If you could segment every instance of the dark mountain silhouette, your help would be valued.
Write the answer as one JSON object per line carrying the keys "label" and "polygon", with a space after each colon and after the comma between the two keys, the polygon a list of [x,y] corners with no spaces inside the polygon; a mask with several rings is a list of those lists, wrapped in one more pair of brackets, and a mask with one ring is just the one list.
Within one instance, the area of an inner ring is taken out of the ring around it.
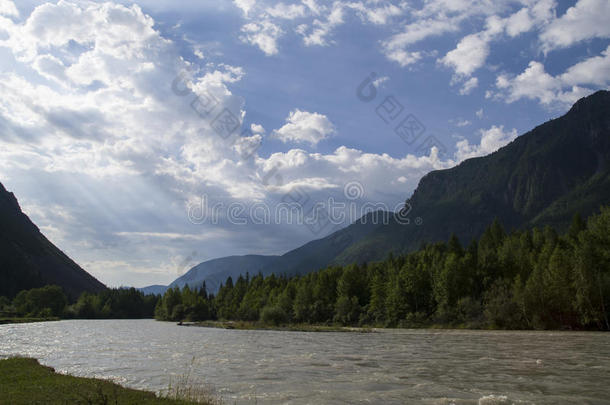
{"label": "dark mountain silhouette", "polygon": [[486,226],[496,218],[508,229],[513,229],[549,225],[559,230],[565,230],[576,212],[586,217],[598,210],[601,205],[610,203],[610,91],[599,91],[580,100],[563,116],[540,125],[497,151],[487,156],[469,159],[450,169],[430,172],[422,178],[413,194],[407,201],[412,209],[409,216],[422,218],[422,226],[400,225],[395,221],[374,231],[364,240],[349,247],[336,258],[336,262],[345,263],[380,259],[390,251],[399,252],[416,250],[422,243],[447,240],[453,232],[464,243],[480,236]]}
{"label": "dark mountain silhouette", "polygon": [[83,291],[96,292],[105,289],[104,285],[84,270],[48,240],[22,211],[14,194],[7,191],[0,182],[0,296],[14,297],[20,290],[39,287],[49,284],[60,285],[71,299],[77,298]]}

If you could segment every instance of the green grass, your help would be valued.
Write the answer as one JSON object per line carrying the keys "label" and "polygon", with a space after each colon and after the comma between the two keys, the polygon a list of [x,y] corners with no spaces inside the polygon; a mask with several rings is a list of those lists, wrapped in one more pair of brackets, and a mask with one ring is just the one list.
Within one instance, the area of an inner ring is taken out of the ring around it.
{"label": "green grass", "polygon": [[52,368],[40,365],[36,359],[15,357],[7,359],[0,360],[0,404],[97,404],[101,405],[110,404],[183,404],[206,403],[218,403],[214,401],[198,402],[157,397],[154,393],[125,388],[106,380],[68,376],[56,373]]}

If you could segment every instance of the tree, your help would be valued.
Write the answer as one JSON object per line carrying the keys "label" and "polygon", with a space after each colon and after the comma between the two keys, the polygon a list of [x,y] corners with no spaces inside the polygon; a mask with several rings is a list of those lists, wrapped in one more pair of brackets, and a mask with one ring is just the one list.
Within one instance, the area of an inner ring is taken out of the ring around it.
{"label": "tree", "polygon": [[514,300],[511,287],[505,280],[497,280],[485,294],[484,302],[485,306],[484,313],[489,323],[494,327],[502,329],[514,329],[522,327],[522,323],[518,306]]}
{"label": "tree", "polygon": [[585,325],[594,325],[598,328],[610,330],[607,309],[610,305],[608,301],[610,294],[610,248],[610,208],[603,208],[600,214],[589,219],[587,229],[579,234],[575,257],[574,285],[576,295],[575,302],[581,321]]}
{"label": "tree", "polygon": [[301,278],[298,283],[295,298],[294,296],[293,309],[294,319],[298,322],[310,322],[311,320],[312,309],[313,299],[313,295],[311,286],[305,278]]}
{"label": "tree", "polygon": [[341,323],[345,325],[353,325],[357,323],[362,309],[356,296],[350,297],[343,295],[338,298],[336,305],[335,314],[335,321]]}
{"label": "tree", "polygon": [[276,325],[284,324],[288,321],[288,317],[285,311],[281,307],[277,306],[265,306],[261,312],[261,318],[260,316],[261,321],[267,324]]}
{"label": "tree", "polygon": [[373,269],[373,275],[371,281],[371,296],[368,309],[369,318],[374,322],[379,323],[383,322],[385,319],[385,307],[387,296],[386,286],[387,282],[387,272],[384,266],[375,266]]}
{"label": "tree", "polygon": [[12,303],[20,315],[37,316],[46,315],[57,316],[61,316],[67,304],[67,298],[61,287],[54,285],[48,285],[41,288],[36,288],[19,292]]}

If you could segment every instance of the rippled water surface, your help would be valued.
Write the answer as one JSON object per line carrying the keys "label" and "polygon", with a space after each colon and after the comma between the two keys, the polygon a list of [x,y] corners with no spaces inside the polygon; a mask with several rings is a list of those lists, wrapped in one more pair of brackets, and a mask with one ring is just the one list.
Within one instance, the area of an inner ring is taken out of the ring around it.
{"label": "rippled water surface", "polygon": [[377,333],[315,333],[229,330],[180,326],[151,320],[72,320],[55,322],[0,326],[0,356],[23,355],[34,357],[59,371],[74,375],[110,378],[124,385],[156,391],[166,389],[171,376],[184,375],[188,370],[199,381],[214,385],[228,403],[280,403],[303,404],[338,403],[477,404],[610,404],[610,333],[449,331],[425,330],[384,330]]}

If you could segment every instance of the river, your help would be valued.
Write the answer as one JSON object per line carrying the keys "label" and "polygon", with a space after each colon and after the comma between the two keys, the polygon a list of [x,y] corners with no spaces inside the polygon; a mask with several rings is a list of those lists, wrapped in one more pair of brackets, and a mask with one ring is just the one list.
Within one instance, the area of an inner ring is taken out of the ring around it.
{"label": "river", "polygon": [[343,404],[348,403],[399,404],[606,404],[610,403],[610,333],[437,330],[382,330],[375,333],[327,333],[230,330],[181,326],[152,320],[66,320],[55,322],[0,325],[0,357],[15,355],[31,356],[63,373],[79,376],[108,378],[126,386],[154,391],[166,390],[170,380],[189,373],[194,381],[213,385],[228,404],[277,404]]}

